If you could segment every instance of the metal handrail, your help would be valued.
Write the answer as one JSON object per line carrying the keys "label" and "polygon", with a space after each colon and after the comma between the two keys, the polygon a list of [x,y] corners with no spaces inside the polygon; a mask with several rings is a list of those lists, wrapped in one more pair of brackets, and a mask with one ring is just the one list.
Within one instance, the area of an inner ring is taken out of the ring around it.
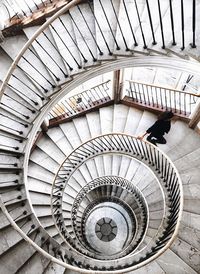
{"label": "metal handrail", "polygon": [[[62,163],[59,170],[56,174],[52,189],[51,199],[52,211],[52,216],[54,216],[55,224],[63,239],[67,235],[68,241],[70,237],[67,232],[64,224],[64,220],[62,216],[62,194],[65,188],[65,185],[75,170],[79,168],[80,165],[89,159],[95,157],[95,155],[101,155],[105,153],[111,153],[126,154],[143,162],[147,162],[153,171],[159,178],[164,188],[170,197],[172,197],[175,190],[177,194],[175,198],[175,202],[168,200],[168,202],[172,208],[170,216],[164,216],[169,219],[169,223],[165,229],[170,231],[170,232],[166,241],[165,235],[156,240],[158,244],[156,253],[161,254],[170,246],[176,237],[180,223],[182,209],[183,207],[183,193],[181,181],[177,171],[170,159],[160,150],[158,148],[147,142],[141,142],[135,137],[119,133],[114,133],[112,134],[107,134],[96,137],[84,143],[74,150]],[[57,205],[59,203],[59,216],[55,216]],[[148,253],[148,257],[154,256],[156,254]],[[125,259],[122,258],[118,260],[120,263]],[[139,253],[138,255],[142,262],[144,259],[140,258]],[[174,221],[172,225],[170,220]],[[166,243],[162,243],[165,239]],[[59,221],[59,227],[57,224]]]}

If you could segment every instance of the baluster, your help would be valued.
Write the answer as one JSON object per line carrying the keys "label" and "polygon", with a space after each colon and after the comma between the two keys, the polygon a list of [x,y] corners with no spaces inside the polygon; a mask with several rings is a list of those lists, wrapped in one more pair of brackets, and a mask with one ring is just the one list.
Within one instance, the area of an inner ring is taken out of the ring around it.
{"label": "baluster", "polygon": [[157,0],[158,6],[159,15],[160,27],[161,31],[162,43],[162,49],[165,49],[165,46],[164,33],[162,19],[162,15],[161,11],[160,0]]}
{"label": "baluster", "polygon": [[[93,16],[96,23],[103,39],[108,50],[110,56],[113,54],[110,49],[108,44],[106,40],[102,30],[101,29],[100,25],[97,19],[91,6],[90,0],[88,0],[88,4]],[[103,55],[103,53],[101,50],[100,55]]]}
{"label": "baluster", "polygon": [[[24,98],[20,95],[23,94],[23,96],[27,99],[25,100],[30,100],[36,107],[38,104],[38,102],[33,100],[34,99],[32,99],[26,94],[22,92],[23,91],[18,89],[12,85],[8,83],[7,85],[13,90],[15,91],[17,95],[21,97],[23,100]],[[12,73],[12,77],[13,77],[19,81],[21,82],[19,83],[21,83],[28,88],[33,92],[35,93],[33,94],[37,96],[42,100],[44,100],[44,97],[40,95],[36,94],[38,93],[32,90],[31,89],[29,86],[14,75]]]}
{"label": "baluster", "polygon": [[[141,86],[141,84],[137,84],[137,89],[139,94],[140,102],[141,103],[143,103],[142,96],[143,94],[140,88]],[[145,99],[144,100],[145,102]]]}
{"label": "baluster", "polygon": [[[23,106],[27,109],[34,114],[35,113],[36,113],[35,109],[32,109],[24,105],[25,104],[16,99],[5,93],[4,92],[4,96],[5,96],[9,98],[14,101]],[[25,116],[23,117],[28,117],[26,116]]]}
{"label": "baluster", "polygon": [[179,91],[179,111],[180,115],[182,112],[181,108],[182,104],[181,105],[182,101],[181,100],[182,96],[181,98],[181,93]]}
{"label": "baluster", "polygon": [[26,5],[28,8],[31,14],[32,13],[34,12],[32,10],[25,0],[22,1],[26,4]]}
{"label": "baluster", "polygon": [[22,125],[26,128],[28,127],[28,124],[23,123],[18,121],[18,120],[6,115],[2,113],[0,113],[0,115],[15,122]]}
{"label": "baluster", "polygon": [[20,131],[12,128],[5,125],[1,125],[3,124],[0,125],[7,129],[14,131],[20,134],[21,136],[23,133],[24,132],[20,130]]}
{"label": "baluster", "polygon": [[184,7],[183,0],[181,0],[181,24],[182,38],[182,45],[181,50],[184,50],[185,48],[185,44],[184,29]]}
{"label": "baluster", "polygon": [[123,135],[121,136],[123,141],[124,141],[125,145],[127,148],[127,152],[131,152],[131,149],[132,151],[135,155],[135,152],[133,148],[131,143],[130,142],[128,137],[127,139],[127,137]]}
{"label": "baluster", "polygon": [[144,158],[144,154],[142,152],[140,147],[141,141],[140,141],[137,139],[134,140],[137,146],[137,151],[139,151],[139,154],[142,160]]}
{"label": "baluster", "polygon": [[[84,16],[82,11],[81,10],[80,6],[77,6],[79,10],[79,11],[81,14],[82,18],[83,18],[86,25],[90,33],[92,38],[96,45],[99,52],[99,55],[103,55],[103,53],[100,48],[93,33],[92,32],[87,22],[87,21]],[[92,52],[86,42],[84,38],[85,37],[82,37],[85,42],[87,46],[89,51],[93,58],[93,61],[96,62],[97,60],[94,56]],[[81,37],[82,35],[80,31]]]}
{"label": "baluster", "polygon": [[[55,84],[53,84],[45,77],[43,73],[38,70],[32,63],[33,62],[31,62],[26,58],[23,56],[22,55],[22,59],[26,61],[37,73],[39,73],[42,78],[45,79],[46,82],[50,84],[52,88],[55,88],[56,87]],[[30,48],[29,49],[30,51]]]}
{"label": "baluster", "polygon": [[152,20],[151,13],[148,0],[146,0],[147,9],[149,18],[150,25],[152,34],[153,41],[152,44],[155,45],[158,43],[156,42],[154,32]]}
{"label": "baluster", "polygon": [[[64,107],[64,109],[68,110],[67,111],[67,113],[65,110],[65,115],[66,114],[69,116],[73,114],[67,106],[67,105],[66,101],[63,101],[59,103]],[[64,105],[64,103],[65,103],[65,104]]]}
{"label": "baluster", "polygon": [[153,88],[152,86],[148,86],[150,90],[151,96],[152,104],[153,108],[155,105],[154,101]]}
{"label": "baluster", "polygon": [[[77,43],[76,41],[71,34],[64,23],[63,22],[61,18],[59,18],[59,20],[63,26],[65,30],[74,44],[78,51],[82,57],[84,61],[84,63],[87,63],[88,61],[85,57],[83,53],[80,49],[80,48]],[[81,36],[89,51],[93,58],[94,59],[93,55],[89,47],[85,41],[85,40],[77,25],[75,21],[71,15],[70,13],[69,15],[70,17],[76,27],[79,32]]]}
{"label": "baluster", "polygon": [[192,106],[192,101],[195,101],[191,99],[195,97],[194,96],[190,94],[189,95],[189,114],[193,113],[192,112],[192,109],[191,104]]}
{"label": "baluster", "polygon": [[183,94],[181,95],[183,95],[184,105],[184,113],[186,117],[187,112],[187,108],[186,99],[186,95],[188,94],[185,93]]}
{"label": "baluster", "polygon": [[160,98],[161,109],[165,108],[164,107],[163,101],[162,98],[162,90],[163,89],[159,88]]}
{"label": "baluster", "polygon": [[[74,115],[73,114],[73,113],[77,113],[76,112],[71,104],[70,103],[71,101],[68,97],[67,102],[65,99],[64,102],[62,102],[69,106],[72,111],[72,113],[70,110],[70,114]],[[71,98],[71,97],[70,96],[70,98]]]}
{"label": "baluster", "polygon": [[20,200],[23,198],[21,197],[23,196],[19,195],[14,198],[10,199],[6,201],[3,201],[4,205],[7,205],[5,204],[12,202],[10,201]]}
{"label": "baluster", "polygon": [[99,101],[103,102],[102,98],[101,100],[100,92],[99,92],[95,90],[98,89],[100,91],[99,87],[94,87],[93,89],[94,93],[97,97],[96,102],[99,103]]}
{"label": "baluster", "polygon": [[[36,39],[34,40],[41,48],[53,62],[58,68],[64,76],[66,79],[68,76],[63,70],[57,62],[52,56],[45,48],[46,47],[43,47],[41,43]],[[53,74],[56,79],[56,81],[60,81],[60,80],[46,64],[45,65],[49,71]],[[31,52],[35,55],[33,52],[33,51]]]}
{"label": "baluster", "polygon": [[113,4],[113,0],[110,0],[112,7],[115,17],[115,18],[117,22],[117,24],[119,27],[120,32],[125,46],[125,50],[128,51],[129,51],[129,49],[123,33],[121,26],[119,21],[118,16],[115,9]]}
{"label": "baluster", "polygon": [[[142,91],[144,99],[144,103],[148,105],[149,105],[149,98],[147,92],[146,93],[147,90],[145,85],[141,84]],[[147,96],[147,100],[146,98]]]}
{"label": "baluster", "polygon": [[[76,59],[72,53],[69,49],[67,45],[66,44],[63,39],[58,32],[54,27],[52,24],[50,25],[53,30],[56,34],[62,43],[69,53],[72,58],[76,64],[79,70],[80,68],[81,70],[82,66]],[[74,70],[73,69],[67,61],[66,62],[66,63],[70,71]]]}
{"label": "baluster", "polygon": [[155,92],[155,96],[157,108],[159,108],[158,95],[158,89],[160,88],[154,87],[153,89]]}
{"label": "baluster", "polygon": [[138,8],[136,0],[134,0],[134,2],[136,10],[138,20],[141,33],[143,41],[144,46],[142,47],[145,49],[147,49],[146,40],[145,41],[144,31],[143,30],[141,21]]}
{"label": "baluster", "polygon": [[138,96],[137,93],[137,86],[138,84],[133,82],[132,84],[134,88],[132,94],[135,94],[135,98],[134,98],[137,103],[139,102]]}
{"label": "baluster", "polygon": [[114,34],[109,21],[107,17],[107,15],[104,8],[102,3],[101,0],[99,0],[100,5],[102,9],[103,13],[105,17],[111,33],[111,35],[113,38],[114,42],[116,45],[116,50],[120,50],[120,48],[115,37],[115,34]]}
{"label": "baluster", "polygon": [[[135,140],[131,138],[131,139],[130,143],[132,148],[134,152],[134,155],[135,153],[138,157],[139,155],[139,153],[137,148],[135,144]],[[129,136],[128,139],[129,141]],[[133,143],[133,147],[132,145]],[[134,150],[133,148],[134,146]]]}
{"label": "baluster", "polygon": [[167,92],[165,88],[164,90],[164,102],[165,108],[167,111],[168,108],[169,103],[168,105],[168,103]]}
{"label": "baluster", "polygon": [[172,35],[172,45],[174,45],[175,47],[176,43],[175,38],[174,23],[173,13],[172,0],[169,0],[170,12],[171,25]]}
{"label": "baluster", "polygon": [[[58,49],[52,41],[44,31],[42,31],[42,33],[46,38],[51,45],[56,51],[60,57],[63,61],[65,63],[66,63],[65,60],[62,55]],[[65,73],[65,78],[69,77],[67,76],[69,75]],[[59,18],[60,20],[60,17]]]}
{"label": "baluster", "polygon": [[18,68],[26,75],[35,83],[46,93],[49,91],[45,88],[36,80],[28,73],[22,69],[18,64],[17,67]]}
{"label": "baluster", "polygon": [[196,48],[195,38],[196,32],[195,34],[196,30],[196,0],[193,0],[192,9],[192,24],[193,40],[191,44],[190,44],[192,48]]}
{"label": "baluster", "polygon": [[123,2],[123,4],[125,11],[128,21],[130,28],[133,38],[134,42],[134,46],[138,46],[138,44],[136,40],[132,25],[130,19],[127,8],[125,2],[125,0],[121,1]]}

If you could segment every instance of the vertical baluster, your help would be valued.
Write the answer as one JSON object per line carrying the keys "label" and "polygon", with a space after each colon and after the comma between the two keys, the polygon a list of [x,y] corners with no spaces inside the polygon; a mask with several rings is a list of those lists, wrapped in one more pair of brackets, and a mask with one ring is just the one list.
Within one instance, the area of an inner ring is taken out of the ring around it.
{"label": "vertical baluster", "polygon": [[150,90],[151,94],[151,98],[153,107],[155,106],[153,92],[153,87],[152,86],[148,86]]}
{"label": "vertical baluster", "polygon": [[173,95],[174,97],[174,111],[176,114],[177,110],[177,103],[176,105],[177,95],[178,93],[175,91]]}
{"label": "vertical baluster", "polygon": [[125,50],[128,51],[129,51],[129,49],[125,38],[123,32],[118,18],[118,14],[116,12],[113,2],[113,0],[110,0],[114,14],[117,22],[117,24],[119,27],[120,32],[125,46]]}
{"label": "vertical baluster", "polygon": [[155,165],[153,157],[153,152],[152,154],[153,147],[151,145],[147,144],[146,146],[148,146],[150,158],[151,165],[154,166]]}
{"label": "vertical baluster", "polygon": [[179,91],[179,111],[180,115],[182,112],[181,108],[182,104],[181,105],[182,101],[181,103],[182,99],[181,101],[182,96],[181,98],[181,93]]}
{"label": "vertical baluster", "polygon": [[139,25],[142,37],[144,46],[142,47],[145,49],[147,49],[146,40],[145,41],[144,31],[143,30],[141,21],[138,8],[136,0],[134,0],[135,5],[136,9],[137,16],[138,18]]}
{"label": "vertical baluster", "polygon": [[[83,14],[83,13],[80,7],[78,6],[77,6],[80,12],[87,27],[90,33],[92,38],[98,49],[99,53],[99,55],[103,55],[103,53],[100,48],[95,37],[90,28],[88,23],[87,22],[87,21],[84,15]],[[93,52],[89,49],[89,45],[88,48],[90,52],[91,56],[92,55],[94,63],[96,60],[97,62],[97,60],[92,53]],[[82,38],[85,38],[82,36],[81,34]]]}
{"label": "vertical baluster", "polygon": [[[173,105],[173,102],[172,102],[172,94],[170,90],[168,90],[168,98],[169,98],[169,110],[172,110],[172,105]],[[174,103],[177,103],[175,102],[175,99],[174,99]],[[174,97],[174,98],[176,98]]]}
{"label": "vertical baluster", "polygon": [[128,89],[129,95],[132,99],[134,101],[133,93],[132,86],[133,85],[130,81],[129,84],[129,91]]}
{"label": "vertical baluster", "polygon": [[172,45],[176,45],[175,36],[174,25],[173,10],[172,4],[172,0],[169,0],[170,12],[171,27],[172,33]]}
{"label": "vertical baluster", "polygon": [[154,160],[156,171],[158,170],[158,161],[156,153],[156,150],[154,146],[153,149]]}
{"label": "vertical baluster", "polygon": [[168,90],[164,89],[164,100],[165,110],[169,109],[168,108],[168,104],[167,91]]}
{"label": "vertical baluster", "polygon": [[138,44],[135,37],[132,25],[130,19],[126,5],[124,0],[123,1],[123,3],[125,11],[128,21],[130,27],[134,42],[134,46],[138,46]]}
{"label": "vertical baluster", "polygon": [[[69,109],[67,106],[66,101],[62,102],[59,103],[65,108],[65,112],[67,115],[72,114],[73,114]],[[65,103],[65,104],[64,105],[64,103]],[[66,113],[66,111],[67,111],[67,112]]]}
{"label": "vertical baluster", "polygon": [[157,161],[158,173],[162,172],[160,171],[161,169],[161,163],[160,154],[158,150],[156,150],[157,156]]}
{"label": "vertical baluster", "polygon": [[162,19],[162,15],[161,11],[160,0],[157,0],[158,6],[159,17],[160,25],[161,32],[162,42],[162,49],[165,49],[165,46],[164,33]]}
{"label": "vertical baluster", "polygon": [[25,0],[22,1],[26,4],[26,5],[28,8],[31,14],[32,13],[34,12],[32,10]]}
{"label": "vertical baluster", "polygon": [[116,50],[120,50],[120,48],[117,41],[115,37],[115,35],[111,27],[111,25],[107,17],[107,15],[104,8],[102,3],[101,0],[99,0],[99,2],[105,17],[111,33],[111,35],[113,38],[114,42],[116,45]]}
{"label": "vertical baluster", "polygon": [[139,96],[140,103],[142,103],[142,95],[140,91],[140,84],[138,83],[136,84]]}
{"label": "vertical baluster", "polygon": [[159,88],[159,92],[160,98],[161,109],[165,108],[164,107],[162,99],[162,88]]}
{"label": "vertical baluster", "polygon": [[138,102],[138,98],[136,90],[136,85],[137,84],[133,83],[132,84],[134,88],[133,93],[132,91],[132,95],[135,94],[135,99],[134,96],[133,97],[133,101],[134,99],[137,103]]}
{"label": "vertical baluster", "polygon": [[184,106],[184,112],[185,116],[187,113],[187,109],[186,98],[187,94],[185,93],[183,94]]}
{"label": "vertical baluster", "polygon": [[[35,41],[40,47],[48,56],[58,68],[62,73],[66,79],[68,76],[57,62],[48,51],[36,38]],[[48,66],[47,67],[46,65],[47,69],[49,69],[56,79],[56,81],[57,81],[61,80],[55,75],[56,74],[52,72]],[[30,49],[32,53],[36,56],[33,50]]]}
{"label": "vertical baluster", "polygon": [[147,103],[146,97],[145,94],[144,85],[142,83],[141,86],[139,87],[141,87],[144,100],[145,106]]}
{"label": "vertical baluster", "polygon": [[[82,68],[81,62],[80,64],[78,60],[77,61],[73,54],[69,48],[66,44],[65,42],[59,33],[51,23],[50,25],[52,29],[56,34],[62,43],[69,53],[72,58],[76,64],[79,70],[80,69]],[[70,71],[74,70],[73,69],[71,65],[65,60],[65,62],[67,65]],[[85,63],[88,60],[84,59],[83,59]]]}
{"label": "vertical baluster", "polygon": [[182,45],[181,50],[184,50],[185,48],[185,44],[184,29],[184,5],[183,0],[181,0],[181,24],[182,38]]}
{"label": "vertical baluster", "polygon": [[[106,46],[108,50],[109,55],[110,55],[111,57],[112,53],[107,42],[102,30],[98,21],[91,6],[91,4],[89,0],[88,0],[88,4],[94,18],[100,32]],[[100,55],[103,55],[103,52],[101,52]]]}
{"label": "vertical baluster", "polygon": [[190,44],[192,48],[196,48],[195,39],[195,34],[196,36],[195,30],[196,32],[196,0],[193,0],[192,15],[192,24],[193,40],[191,44]]}
{"label": "vertical baluster", "polygon": [[155,96],[156,100],[157,108],[159,108],[158,93],[159,88],[155,87],[154,86]]}
{"label": "vertical baluster", "polygon": [[190,94],[189,97],[189,113],[190,115],[192,111],[192,107],[191,109],[193,95]]}
{"label": "vertical baluster", "polygon": [[149,18],[150,25],[152,34],[153,41],[152,44],[154,45],[158,44],[157,43],[155,39],[155,36],[153,26],[152,20],[151,13],[148,0],[146,0],[147,9]]}
{"label": "vertical baluster", "polygon": [[147,95],[148,103],[149,107],[151,104],[148,90],[148,85],[145,85],[145,91]]}

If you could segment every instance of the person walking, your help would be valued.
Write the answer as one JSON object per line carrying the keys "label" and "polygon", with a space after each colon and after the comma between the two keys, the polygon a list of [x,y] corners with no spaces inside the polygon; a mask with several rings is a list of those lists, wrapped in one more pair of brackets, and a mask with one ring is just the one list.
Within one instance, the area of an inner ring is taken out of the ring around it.
{"label": "person walking", "polygon": [[149,128],[147,130],[143,135],[137,137],[141,140],[147,135],[148,135],[147,140],[148,141],[157,146],[157,143],[162,144],[166,144],[166,139],[162,136],[164,136],[164,134],[169,132],[171,127],[171,119],[172,119],[174,115],[172,111],[165,111],[159,115],[157,121]]}

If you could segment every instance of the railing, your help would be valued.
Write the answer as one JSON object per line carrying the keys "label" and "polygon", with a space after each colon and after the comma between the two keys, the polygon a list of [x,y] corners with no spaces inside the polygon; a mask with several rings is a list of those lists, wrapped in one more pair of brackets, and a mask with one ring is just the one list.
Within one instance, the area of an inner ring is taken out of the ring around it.
{"label": "railing", "polygon": [[48,117],[50,120],[53,119],[57,120],[66,118],[71,117],[79,113],[87,111],[87,110],[95,108],[104,104],[107,102],[111,101],[110,88],[110,80],[107,81],[102,83],[96,86],[94,86],[89,89],[82,92],[66,98],[63,98],[59,103],[55,105],[51,111],[49,112]]}
{"label": "railing", "polygon": [[[165,225],[160,227],[158,230],[157,238],[152,241],[148,247],[148,252],[142,249],[142,254],[138,253],[129,255],[129,257],[119,258],[114,269],[118,269],[122,263],[130,266],[137,265],[137,261],[141,263],[162,253],[171,245],[177,234],[180,221],[183,204],[183,198],[181,181],[176,169],[170,159],[154,146],[147,142],[142,142],[132,136],[121,134],[115,134],[113,133],[100,136],[90,140],[77,148],[65,159],[56,175],[52,190],[51,200],[52,210],[52,214],[57,228],[62,238],[64,239],[76,249],[76,244],[67,231],[62,213],[62,199],[65,188],[66,185],[75,171],[77,169],[90,158],[107,153],[115,153],[129,156],[147,164],[152,170],[160,182],[162,186],[163,191],[167,205],[169,211],[164,210],[163,219],[166,220]],[[109,261],[104,261],[105,266],[105,270],[110,268],[110,264]],[[82,249],[78,246],[77,250],[82,253]],[[99,266],[96,264],[97,269],[101,269],[100,264]],[[83,254],[88,254],[88,251],[83,251]],[[90,267],[93,263],[91,259]]]}
{"label": "railing", "polygon": [[[109,259],[116,259],[124,256],[134,251],[139,245],[144,237],[146,233],[147,226],[148,220],[148,206],[143,195],[139,189],[126,179],[116,176],[104,176],[96,179],[84,186],[77,194],[74,200],[71,211],[71,218],[72,226],[76,236],[79,240],[79,244],[84,246],[88,249],[88,246],[84,245],[84,223],[88,216],[90,211],[97,205],[104,201],[114,201],[118,204],[121,204],[132,217],[132,221],[136,220],[138,228],[134,223],[135,229],[133,232],[132,241],[127,243],[126,246],[124,244],[124,250],[120,254],[116,254],[113,256],[109,256]],[[108,188],[114,186],[121,189],[123,193],[126,193],[125,197],[122,201],[120,197],[117,193],[111,195],[103,195],[100,199],[99,197],[90,202],[89,206],[82,212],[84,201],[91,192],[98,189],[100,193],[100,189],[104,188]],[[99,259],[106,259],[106,255],[96,253],[95,256]],[[78,220],[80,216],[79,211],[81,214],[81,230],[80,228],[80,224]],[[92,255],[94,255],[94,250],[92,250]],[[135,215],[134,211],[138,211]]]}
{"label": "railing", "polygon": [[146,83],[142,83],[134,81],[128,80],[128,86],[126,90],[129,97],[131,97],[134,103],[143,105],[161,110],[172,110],[175,114],[189,117],[195,107],[195,105],[200,97],[200,94],[197,94],[179,90],[153,85]]}
{"label": "railing", "polygon": [[[92,32],[82,8],[81,1],[73,0],[44,23],[24,46],[15,59],[4,80],[0,91],[1,103],[0,107],[9,113],[8,121],[2,125],[1,133],[1,140],[7,140],[7,144],[1,143],[2,148],[21,151],[21,142],[23,142],[23,151],[26,144],[26,138],[32,128],[32,122],[43,111],[43,107],[51,100],[52,96],[61,89],[61,85],[78,73],[83,71],[86,64],[97,65],[96,61],[102,57],[106,60],[118,52],[123,53],[137,50],[139,45],[147,49],[149,39],[155,44],[161,42],[155,39],[155,28],[160,29],[162,36],[161,46],[163,50],[173,37],[173,45],[177,44],[178,51],[186,47],[185,40],[186,33],[183,22],[190,20],[192,24],[193,38],[191,42],[191,48],[196,47],[196,11],[197,5],[196,1],[191,1],[192,19],[189,13],[184,12],[182,0],[180,7],[176,12],[181,11],[182,33],[181,41],[175,36],[181,29],[175,29],[172,1],[170,1],[170,11],[168,15],[171,22],[171,30],[172,34],[169,40],[165,37],[165,31],[162,15],[165,10],[158,0],[159,25],[153,21],[153,13],[155,6],[150,7],[148,0],[145,8],[149,21],[143,29],[142,12],[136,0],[130,4],[136,16],[130,15],[128,2],[123,1],[126,23],[125,28],[130,31],[127,34],[118,19],[115,2],[111,0],[104,3],[110,3],[110,8],[106,10],[103,1],[95,1],[100,4],[99,12],[101,11],[105,20],[101,22],[95,13],[93,3],[88,1],[87,6],[91,11],[90,15],[99,33],[98,37],[102,39],[100,44],[96,35]],[[106,261],[97,265],[91,259],[87,260],[73,250],[64,249],[46,234],[34,216],[27,216],[27,209],[17,215],[11,214],[14,212],[8,207],[13,203],[24,205],[24,200],[28,205],[27,196],[23,187],[15,190],[15,183],[24,184],[22,172],[23,174],[23,167],[21,171],[13,172],[14,178],[11,182],[14,187],[13,197],[9,197],[9,191],[1,192],[1,208],[12,225],[28,243],[32,245],[45,256],[54,262],[77,271],[81,268],[81,273],[87,273],[88,264],[93,270],[114,271]],[[153,253],[147,255],[151,258],[144,257],[134,268],[134,263],[131,258],[123,261],[123,265],[131,271],[155,258],[165,250],[172,242],[177,232],[182,206],[182,191],[180,185],[180,179],[175,168],[169,159],[162,158],[161,153],[149,144],[144,143],[124,137],[121,142],[130,144],[126,151],[142,160],[148,159],[151,166],[156,167],[156,172],[161,174],[172,199],[170,220],[165,233],[159,240],[158,244]],[[93,44],[88,43],[81,31],[81,25],[77,24],[75,19],[68,10],[76,5],[80,15],[83,19],[85,27]],[[63,22],[61,17],[66,11],[81,39],[82,45],[86,45],[83,51],[79,44],[70,34],[71,29]],[[102,142],[94,141],[91,147],[87,146],[87,151],[95,147],[106,152],[112,152],[112,145],[108,144],[107,139],[103,138]],[[63,55],[45,32],[48,26],[66,50]],[[108,12],[112,11],[112,15],[116,18],[119,36],[115,37],[115,30],[110,24]],[[53,24],[57,18],[64,27],[64,33],[60,34]],[[34,42],[49,59],[45,61],[33,48]],[[80,154],[72,160],[76,167],[81,159]],[[19,224],[16,218],[21,216],[25,218],[24,223]],[[76,53],[72,52],[69,43],[77,49]],[[109,31],[109,37],[104,30],[105,25]],[[121,264],[116,264],[115,269],[121,269]],[[151,31],[151,37],[148,36],[148,27]],[[53,58],[57,55],[61,58],[57,60]],[[126,152],[123,147],[118,152]],[[39,39],[46,41],[44,45]],[[53,48],[56,55],[52,55]],[[5,179],[3,183],[10,183]],[[119,141],[117,136],[114,142]],[[47,42],[50,46],[46,49]],[[13,123],[11,128],[8,123]],[[72,258],[77,258],[76,263]],[[29,131],[25,130],[28,125]],[[57,202],[61,201],[58,196]],[[58,202],[56,209],[60,206]],[[35,228],[33,221],[37,224]],[[112,36],[113,41],[109,42]],[[142,36],[142,42],[139,41]]]}

